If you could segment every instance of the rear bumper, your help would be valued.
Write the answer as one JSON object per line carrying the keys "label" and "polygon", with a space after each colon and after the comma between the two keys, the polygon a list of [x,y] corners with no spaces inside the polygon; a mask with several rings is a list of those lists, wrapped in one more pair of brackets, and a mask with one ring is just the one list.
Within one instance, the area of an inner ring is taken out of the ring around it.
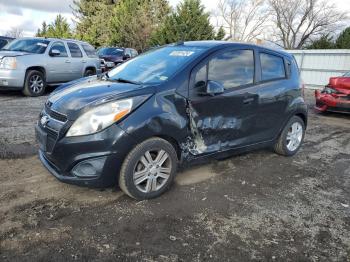
{"label": "rear bumper", "polygon": [[24,84],[25,72],[23,72],[20,70],[10,70],[0,69],[0,90],[18,90],[22,89]]}
{"label": "rear bumper", "polygon": [[322,93],[318,90],[315,91],[315,96],[316,102],[315,109],[320,112],[330,111],[337,112],[341,112],[350,113],[350,100],[342,99],[338,97],[335,97],[330,94]]}

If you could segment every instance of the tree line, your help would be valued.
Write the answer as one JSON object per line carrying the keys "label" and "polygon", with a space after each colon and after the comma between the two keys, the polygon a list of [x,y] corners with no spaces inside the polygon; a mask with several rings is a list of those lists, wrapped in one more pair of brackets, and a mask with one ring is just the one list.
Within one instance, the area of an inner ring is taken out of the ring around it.
{"label": "tree line", "polygon": [[42,23],[42,27],[38,29],[37,36],[81,39],[90,43],[96,47],[107,46],[128,46],[143,51],[151,47],[179,41],[198,40],[265,41],[272,42],[282,46],[287,49],[316,48],[350,48],[350,28],[343,31],[337,39],[333,39],[339,29],[344,27],[347,15],[325,0],[219,0],[216,8],[209,13],[200,0],[181,0],[176,7],[172,8],[167,0],[74,0],[72,8],[74,16],[74,28],[70,27],[68,21],[59,14],[51,24]]}

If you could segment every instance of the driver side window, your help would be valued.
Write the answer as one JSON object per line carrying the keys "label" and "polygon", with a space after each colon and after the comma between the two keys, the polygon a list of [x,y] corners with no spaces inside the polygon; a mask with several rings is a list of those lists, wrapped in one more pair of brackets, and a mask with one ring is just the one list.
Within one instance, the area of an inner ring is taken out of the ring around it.
{"label": "driver side window", "polygon": [[63,42],[55,42],[51,47],[50,52],[51,54],[52,50],[56,50],[60,51],[60,55],[55,56],[58,57],[68,57],[67,51],[65,46]]}
{"label": "driver side window", "polygon": [[215,81],[221,83],[224,87],[226,89],[234,88],[254,83],[254,55],[252,50],[230,50],[228,51],[222,52],[212,57],[209,63],[208,80]]}

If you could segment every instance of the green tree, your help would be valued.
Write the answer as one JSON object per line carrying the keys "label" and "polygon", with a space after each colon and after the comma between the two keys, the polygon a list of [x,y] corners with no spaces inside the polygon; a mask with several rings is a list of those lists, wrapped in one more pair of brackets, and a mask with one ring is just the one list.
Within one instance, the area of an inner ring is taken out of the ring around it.
{"label": "green tree", "polygon": [[169,14],[170,10],[169,4],[167,0],[120,0],[113,11],[111,26],[112,38],[112,43],[115,45],[132,47],[140,51],[146,50],[149,46],[149,40],[151,36],[164,22],[166,16]]}
{"label": "green tree", "polygon": [[42,23],[42,27],[38,29],[38,30],[36,34],[36,36],[40,37],[44,37],[46,36],[48,27],[47,28],[47,24],[45,21]]}
{"label": "green tree", "polygon": [[76,38],[83,40],[88,42],[96,47],[98,47],[111,44],[112,35],[111,28],[111,21],[113,14],[113,9],[117,4],[117,0],[73,0],[73,13],[76,19]]}
{"label": "green tree", "polygon": [[350,27],[349,27],[342,31],[342,32],[338,37],[335,43],[336,48],[343,49],[350,49]]}
{"label": "green tree", "polygon": [[311,42],[312,43],[305,48],[307,49],[334,49],[335,47],[334,41],[333,41],[332,37],[328,34],[321,36],[320,38]]}
{"label": "green tree", "polygon": [[72,36],[72,32],[66,18],[59,14],[56,18],[52,23],[48,25],[44,21],[42,24],[42,28],[37,30],[37,36],[44,37],[65,38],[71,38]]}
{"label": "green tree", "polygon": [[209,13],[205,12],[205,9],[200,0],[184,0],[176,6],[176,10],[166,17],[164,24],[155,32],[151,39],[151,42],[156,45],[161,45],[165,44],[179,41],[198,40],[204,40],[215,39],[216,37],[213,26],[210,24],[209,17]]}
{"label": "green tree", "polygon": [[225,30],[224,30],[223,26],[221,26],[218,31],[215,37],[215,40],[223,40],[226,34]]}

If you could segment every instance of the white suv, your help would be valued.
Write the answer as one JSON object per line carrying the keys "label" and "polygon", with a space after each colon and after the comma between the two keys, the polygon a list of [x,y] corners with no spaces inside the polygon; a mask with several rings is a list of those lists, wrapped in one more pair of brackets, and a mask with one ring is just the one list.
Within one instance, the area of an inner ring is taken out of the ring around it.
{"label": "white suv", "polygon": [[93,47],[89,43],[67,39],[40,38],[21,38],[15,40],[4,47],[0,52],[0,90],[22,90],[23,94],[27,96],[41,96],[45,91],[47,84],[56,85],[83,77],[101,73],[101,63]]}

